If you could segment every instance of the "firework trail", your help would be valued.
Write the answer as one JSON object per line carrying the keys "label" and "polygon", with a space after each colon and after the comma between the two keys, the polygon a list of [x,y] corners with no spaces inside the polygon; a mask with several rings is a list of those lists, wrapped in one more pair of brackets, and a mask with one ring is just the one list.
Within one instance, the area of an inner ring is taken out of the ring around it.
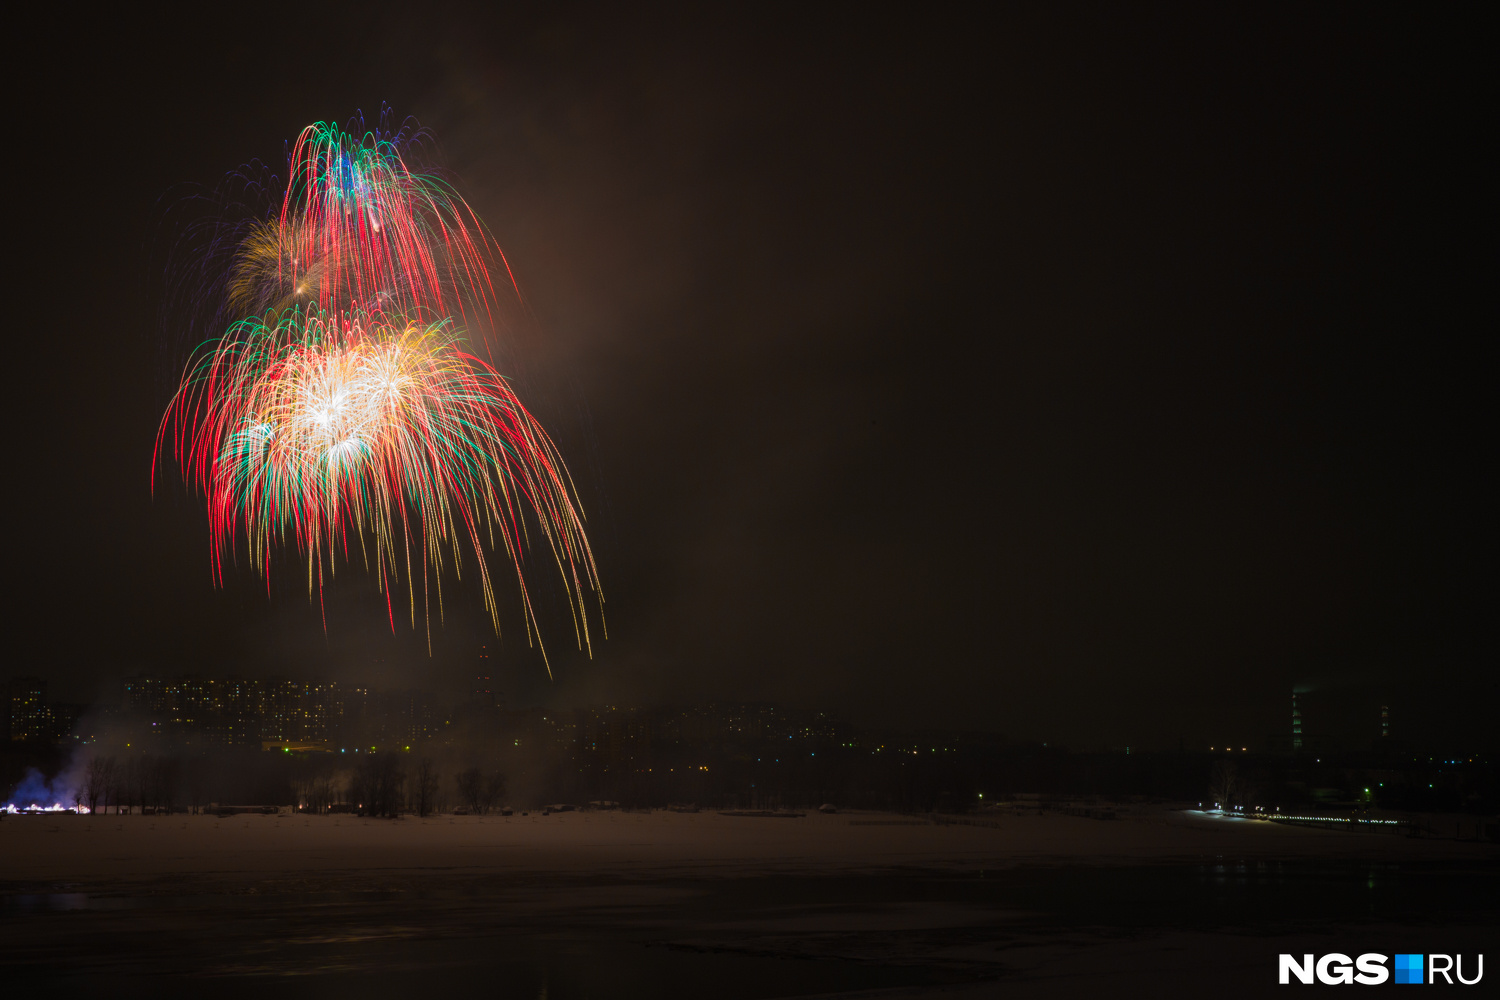
{"label": "firework trail", "polygon": [[241,241],[229,277],[227,302],[238,316],[267,316],[288,307],[311,305],[324,310],[350,306],[400,311],[419,321],[453,317],[466,323],[489,313],[494,297],[489,259],[499,259],[512,286],[516,286],[503,254],[464,200],[438,177],[411,172],[397,142],[372,132],[357,140],[332,125],[320,123],[305,128],[290,151],[288,182],[278,216],[254,225]]}
{"label": "firework trail", "polygon": [[441,573],[449,563],[460,576],[469,557],[495,630],[501,626],[486,553],[503,552],[515,569],[529,641],[542,642],[524,569],[532,535],[541,534],[567,591],[579,647],[592,651],[585,593],[603,600],[574,485],[554,444],[501,375],[466,349],[460,320],[488,316],[494,297],[489,260],[505,260],[467,205],[444,184],[409,171],[396,146],[369,133],[360,141],[322,123],[305,129],[290,155],[290,177],[278,216],[244,228],[224,289],[230,313],[244,317],[196,353],[160,426],[157,454],[168,445],[208,503],[215,581],[222,585],[224,562],[244,550],[269,583],[273,549],[289,544],[306,558],[309,593],[321,596],[339,561],[361,561],[376,577],[394,629],[393,593],[404,589],[413,628],[420,603],[429,632],[433,606],[442,618]]}

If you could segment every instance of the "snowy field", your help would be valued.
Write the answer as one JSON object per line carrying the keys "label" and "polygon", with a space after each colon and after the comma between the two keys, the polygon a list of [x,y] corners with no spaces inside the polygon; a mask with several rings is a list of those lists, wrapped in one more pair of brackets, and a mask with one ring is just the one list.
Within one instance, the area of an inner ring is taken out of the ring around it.
{"label": "snowy field", "polygon": [[1225,819],[1199,813],[1156,809],[1108,822],[1050,814],[939,821],[881,813],[808,814],[799,818],[721,816],[714,812],[575,812],[504,817],[443,816],[379,821],[348,816],[246,815],[224,818],[201,816],[9,816],[0,822],[0,881],[125,879],[190,873],[249,878],[296,872],[423,869],[591,873],[625,876],[663,877],[904,867],[962,869],[1030,864],[1107,864],[1189,862],[1229,855],[1239,858],[1476,859],[1500,855],[1495,846],[1465,841],[1418,839],[1367,831],[1340,831]]}
{"label": "snowy field", "polygon": [[405,995],[434,988],[551,1000],[707,996],[722,1000],[801,996],[1008,997],[1185,995],[1211,981],[1218,997],[1275,995],[1275,954],[1311,951],[1494,951],[1500,849],[1488,844],[1284,826],[1143,808],[1113,821],[1059,815],[950,818],[949,823],[878,813],[809,814],[799,818],[610,812],[367,820],[346,816],[7,816],[0,824],[0,968],[31,995],[105,989],[112,995],[210,990],[216,995]]}

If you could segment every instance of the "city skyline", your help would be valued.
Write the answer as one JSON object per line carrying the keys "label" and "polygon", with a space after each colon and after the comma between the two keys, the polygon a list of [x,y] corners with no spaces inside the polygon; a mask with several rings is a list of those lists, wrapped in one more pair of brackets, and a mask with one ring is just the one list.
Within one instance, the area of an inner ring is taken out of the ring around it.
{"label": "city skyline", "polygon": [[[61,702],[47,698],[48,681],[39,677],[16,677],[4,682],[9,738],[88,740],[87,726],[107,730],[151,719],[149,732],[165,744],[174,740],[203,745],[302,745],[304,749],[337,749],[340,742],[355,748],[373,742],[386,748],[458,734],[455,723],[477,728],[459,734],[463,738],[549,716],[560,720],[608,711],[655,718],[704,712],[780,710],[786,718],[819,718],[852,732],[913,736],[925,732],[975,734],[986,731],[955,726],[861,727],[825,707],[728,700],[704,703],[598,703],[563,706],[540,703],[511,703],[495,693],[489,673],[475,673],[470,690],[450,695],[423,688],[378,688],[325,678],[214,676],[201,673],[132,675],[117,679],[102,695],[89,702]],[[1278,724],[1266,720],[1257,732],[1228,734],[1228,727],[1203,720],[1195,731],[1219,733],[1212,741],[1164,732],[1142,733],[1120,745],[1086,741],[1068,747],[1080,752],[1159,752],[1173,750],[1291,754],[1393,748],[1467,757],[1492,752],[1484,742],[1467,743],[1403,717],[1399,705],[1393,739],[1391,691],[1371,686],[1315,689],[1303,685],[1290,693],[1290,716]],[[1020,738],[1015,742],[1067,746],[1064,741]],[[482,647],[475,669],[488,671],[488,656]],[[1010,741],[1012,735],[990,731],[990,735]]]}

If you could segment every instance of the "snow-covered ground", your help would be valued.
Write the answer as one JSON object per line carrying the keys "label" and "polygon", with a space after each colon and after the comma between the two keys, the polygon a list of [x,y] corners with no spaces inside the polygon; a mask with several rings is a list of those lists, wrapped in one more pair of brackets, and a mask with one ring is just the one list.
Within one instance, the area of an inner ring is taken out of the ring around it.
{"label": "snow-covered ground", "polygon": [[1200,861],[1213,858],[1475,859],[1500,857],[1496,845],[1448,840],[1414,839],[1388,833],[1324,830],[1224,819],[1195,812],[1145,809],[1112,821],[1053,815],[1023,815],[938,822],[880,813],[809,814],[800,818],[734,817],[710,813],[577,812],[507,817],[443,816],[379,820],[340,816],[10,816],[0,822],[0,881],[93,880],[198,873],[251,877],[323,871],[415,869],[590,873],[647,877],[901,868],[965,869],[1033,864],[1126,864]]}
{"label": "snow-covered ground", "polygon": [[1115,821],[1054,814],[923,818],[874,813],[808,814],[798,818],[677,813],[571,812],[548,815],[367,820],[346,816],[6,816],[0,820],[0,958],[7,984],[49,994],[211,992],[216,996],[409,996],[436,988],[501,997],[758,1000],[793,996],[1014,997],[1181,996],[1212,985],[1216,997],[1275,995],[1276,954],[1336,950],[1485,951],[1498,929],[1493,903],[1500,849],[1496,845],[1232,820],[1197,812],[1138,807]]}

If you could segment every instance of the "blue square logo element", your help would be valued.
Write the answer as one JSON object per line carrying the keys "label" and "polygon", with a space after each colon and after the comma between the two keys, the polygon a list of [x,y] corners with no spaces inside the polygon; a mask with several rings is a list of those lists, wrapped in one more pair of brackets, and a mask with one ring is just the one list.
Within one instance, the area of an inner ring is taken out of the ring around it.
{"label": "blue square logo element", "polygon": [[1394,958],[1394,983],[1399,984],[1423,984],[1423,976],[1424,954],[1396,954]]}

